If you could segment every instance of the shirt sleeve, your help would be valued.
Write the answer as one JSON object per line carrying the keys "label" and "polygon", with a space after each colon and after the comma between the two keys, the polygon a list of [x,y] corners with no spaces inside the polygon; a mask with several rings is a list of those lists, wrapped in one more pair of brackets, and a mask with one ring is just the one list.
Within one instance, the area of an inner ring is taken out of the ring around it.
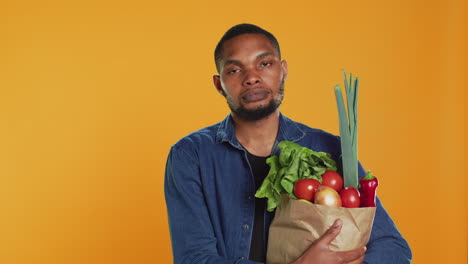
{"label": "shirt sleeve", "polygon": [[[367,245],[367,249],[365,259],[363,263],[370,264],[402,264],[411,263],[412,255],[411,250],[407,242],[400,233],[393,221],[383,206],[378,196],[376,199],[376,212],[372,229],[370,239]],[[365,172],[360,163],[359,165],[359,173],[360,177],[364,176]]]}
{"label": "shirt sleeve", "polygon": [[164,185],[169,224],[172,246],[174,264],[261,264],[241,258],[237,259],[225,259],[218,254],[217,245],[217,241],[212,226],[203,191],[200,173],[199,164],[194,153],[191,154],[186,150],[179,147],[173,146],[169,154],[166,165]]}
{"label": "shirt sleeve", "polygon": [[367,250],[364,263],[369,264],[402,264],[411,263],[412,255],[409,245],[400,233],[392,220],[382,205],[379,198],[376,199],[376,213],[370,239],[367,246]]}

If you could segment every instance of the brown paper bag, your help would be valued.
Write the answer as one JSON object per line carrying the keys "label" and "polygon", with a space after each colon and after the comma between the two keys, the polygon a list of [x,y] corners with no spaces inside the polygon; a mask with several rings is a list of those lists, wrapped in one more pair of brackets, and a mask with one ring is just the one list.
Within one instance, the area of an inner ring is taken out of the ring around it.
{"label": "brown paper bag", "polygon": [[287,195],[283,195],[281,203],[276,209],[275,216],[270,226],[267,253],[267,264],[288,264],[294,261],[304,253],[311,246],[311,241],[315,241],[329,229],[338,217],[344,222],[341,231],[331,245],[331,249],[337,251],[345,251],[354,249],[358,247],[365,246],[369,240],[374,218],[376,207],[356,208],[333,207],[314,204],[289,198]]}

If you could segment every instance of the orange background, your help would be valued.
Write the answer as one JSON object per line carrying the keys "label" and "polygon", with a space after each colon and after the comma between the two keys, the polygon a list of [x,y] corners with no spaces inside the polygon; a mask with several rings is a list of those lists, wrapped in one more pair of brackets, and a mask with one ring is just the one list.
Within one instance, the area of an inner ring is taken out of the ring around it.
{"label": "orange background", "polygon": [[286,84],[286,95],[282,110],[285,115],[314,127],[339,133],[333,86],[342,81],[341,68],[361,77],[359,153],[361,162],[379,177],[381,183],[378,194],[413,249],[414,263],[466,263],[467,258],[466,129],[468,18],[468,3],[462,0],[440,1],[187,1],[19,1],[7,0],[0,3],[0,263],[33,264],[172,263],[163,192],[163,173],[168,150],[175,141],[190,132],[221,120],[229,113],[226,104],[211,84],[211,75],[215,73],[212,54],[217,41],[230,26],[242,22],[255,23],[276,34],[289,65],[289,78]]}

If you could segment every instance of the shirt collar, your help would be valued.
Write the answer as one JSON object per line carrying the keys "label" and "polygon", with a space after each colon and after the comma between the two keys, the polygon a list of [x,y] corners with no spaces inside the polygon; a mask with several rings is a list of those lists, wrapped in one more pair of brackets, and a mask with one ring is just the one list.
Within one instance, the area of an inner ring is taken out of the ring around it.
{"label": "shirt collar", "polygon": [[[293,121],[280,113],[279,120],[279,130],[276,142],[289,141],[296,142],[305,136],[305,132]],[[224,120],[219,123],[219,125],[216,136],[216,140],[218,143],[227,142],[233,146],[237,148],[242,149],[242,147],[236,138],[232,116],[229,114]]]}

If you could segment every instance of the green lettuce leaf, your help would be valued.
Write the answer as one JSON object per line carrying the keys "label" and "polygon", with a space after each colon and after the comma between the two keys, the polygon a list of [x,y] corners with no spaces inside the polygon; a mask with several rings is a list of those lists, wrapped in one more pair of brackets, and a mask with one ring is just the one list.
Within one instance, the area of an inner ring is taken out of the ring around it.
{"label": "green lettuce leaf", "polygon": [[279,205],[281,194],[284,193],[293,199],[297,199],[294,194],[294,184],[301,179],[315,179],[321,182],[322,180],[321,175],[327,170],[332,170],[336,171],[336,162],[332,159],[330,154],[323,152],[316,152],[291,141],[281,141],[278,146],[280,150],[279,156],[273,156],[267,159],[267,163],[270,167],[269,172],[254,197],[268,199],[267,206],[267,211],[273,211]]}

